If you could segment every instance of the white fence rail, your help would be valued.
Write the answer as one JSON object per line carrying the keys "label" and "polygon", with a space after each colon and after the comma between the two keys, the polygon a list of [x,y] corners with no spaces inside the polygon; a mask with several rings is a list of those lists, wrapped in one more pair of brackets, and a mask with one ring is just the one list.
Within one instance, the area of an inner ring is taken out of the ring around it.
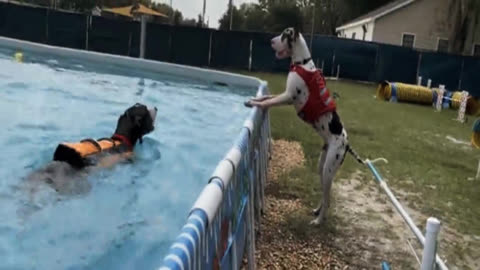
{"label": "white fence rail", "polygon": [[414,234],[419,242],[424,247],[423,252],[421,270],[433,270],[435,265],[442,270],[448,270],[448,268],[442,260],[436,253],[436,239],[440,226],[440,222],[434,218],[429,218],[427,222],[427,240],[420,230],[415,224],[412,219],[404,209],[400,203],[396,198],[386,183],[376,169],[373,164],[379,161],[383,161],[387,163],[387,160],[381,158],[371,161],[367,159],[365,163],[372,172],[377,182],[386,194],[400,215]]}

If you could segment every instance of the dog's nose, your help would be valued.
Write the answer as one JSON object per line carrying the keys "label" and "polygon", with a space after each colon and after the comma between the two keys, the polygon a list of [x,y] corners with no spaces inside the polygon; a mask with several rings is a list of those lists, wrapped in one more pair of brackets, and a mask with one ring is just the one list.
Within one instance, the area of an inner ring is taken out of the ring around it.
{"label": "dog's nose", "polygon": [[158,112],[158,111],[157,107],[154,107],[155,111]]}

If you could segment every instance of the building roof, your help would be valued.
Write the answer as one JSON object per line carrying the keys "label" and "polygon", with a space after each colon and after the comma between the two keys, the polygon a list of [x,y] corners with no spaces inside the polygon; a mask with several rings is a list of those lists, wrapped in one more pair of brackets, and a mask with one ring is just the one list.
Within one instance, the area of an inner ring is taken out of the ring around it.
{"label": "building roof", "polygon": [[401,8],[411,4],[417,0],[396,0],[378,8],[359,17],[342,25],[342,26],[336,28],[337,31],[363,24],[367,23],[384,16],[389,14]]}
{"label": "building roof", "polygon": [[113,13],[128,17],[133,17],[134,14],[139,14],[156,16],[161,17],[169,17],[166,15],[161,13],[147,7],[139,3],[138,8],[134,8],[134,6],[132,5],[124,7],[112,8],[105,8],[101,10],[104,11]]}

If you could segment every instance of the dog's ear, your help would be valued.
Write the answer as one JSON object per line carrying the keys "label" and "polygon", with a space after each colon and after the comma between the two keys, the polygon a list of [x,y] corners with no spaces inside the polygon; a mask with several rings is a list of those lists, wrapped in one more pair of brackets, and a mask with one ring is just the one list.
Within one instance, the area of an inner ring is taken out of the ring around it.
{"label": "dog's ear", "polygon": [[298,37],[299,39],[300,33],[300,29],[296,26],[294,26],[293,29],[293,40],[296,41],[297,41]]}
{"label": "dog's ear", "polygon": [[300,35],[299,31],[298,33],[298,29],[295,25],[293,28],[293,41],[297,41],[297,40]]}
{"label": "dog's ear", "polygon": [[130,111],[126,111],[125,114],[130,121],[134,126],[139,127],[141,126],[141,123],[142,117],[137,115],[133,115],[128,112]]}
{"label": "dog's ear", "polygon": [[282,33],[281,38],[282,43],[286,38],[287,42],[287,43],[290,49],[292,49],[292,42],[294,42],[296,41],[295,34],[295,29],[292,27],[288,27],[290,28],[286,28]]}

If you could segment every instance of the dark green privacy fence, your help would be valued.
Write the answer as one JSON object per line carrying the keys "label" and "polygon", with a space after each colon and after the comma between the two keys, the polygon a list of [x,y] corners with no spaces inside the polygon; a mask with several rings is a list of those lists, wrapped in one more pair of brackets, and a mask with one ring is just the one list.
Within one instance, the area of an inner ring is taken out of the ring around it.
{"label": "dark green privacy fence", "polygon": [[[312,43],[312,56],[317,65],[322,68],[326,76],[336,76],[338,72],[341,78],[364,81],[379,82],[385,80],[415,84],[419,75],[425,80],[431,79],[433,87],[443,83],[450,90],[468,90],[473,96],[480,97],[480,77],[476,74],[480,69],[480,58],[431,52],[422,52],[402,47],[326,36],[314,35]],[[228,31],[220,31],[209,29],[149,23],[147,27],[146,49],[145,58],[155,60],[204,67],[241,69],[272,72],[286,72],[290,66],[288,60],[277,61],[270,46],[270,40],[275,34]],[[37,8],[5,3],[0,3],[0,35],[13,38],[65,47],[136,57],[140,56],[140,35],[141,27],[139,22],[109,19],[102,17]],[[307,44],[310,44],[310,36],[306,35]]]}

